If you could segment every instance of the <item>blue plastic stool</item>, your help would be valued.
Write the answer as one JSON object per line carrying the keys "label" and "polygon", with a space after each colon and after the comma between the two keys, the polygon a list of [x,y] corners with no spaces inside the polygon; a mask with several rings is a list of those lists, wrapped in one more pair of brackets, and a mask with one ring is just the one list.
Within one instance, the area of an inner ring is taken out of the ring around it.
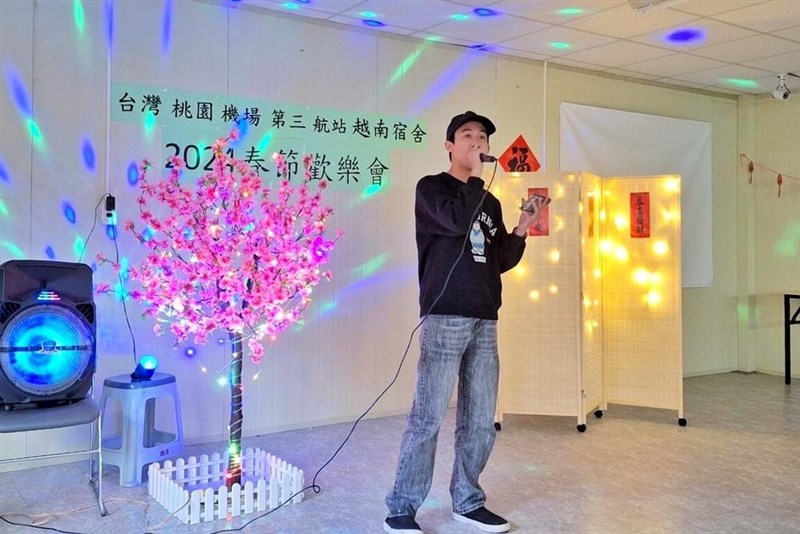
{"label": "blue plastic stool", "polygon": [[[122,434],[104,439],[102,443],[103,462],[118,466],[120,471],[120,485],[126,487],[136,486],[142,483],[142,471],[149,463],[180,455],[183,451],[183,435],[180,402],[176,386],[176,381],[173,375],[156,372],[150,380],[142,381],[132,381],[129,375],[119,375],[107,378],[104,382],[100,405],[104,419],[108,400],[115,399],[120,401],[122,408]],[[155,411],[157,397],[169,397],[172,401],[176,434],[155,429]]]}

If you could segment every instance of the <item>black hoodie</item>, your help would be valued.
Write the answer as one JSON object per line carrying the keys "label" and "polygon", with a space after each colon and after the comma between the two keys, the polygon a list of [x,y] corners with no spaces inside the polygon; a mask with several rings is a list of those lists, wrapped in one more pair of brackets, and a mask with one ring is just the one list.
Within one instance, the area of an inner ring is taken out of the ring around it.
{"label": "black hoodie", "polygon": [[[500,274],[514,267],[520,260],[525,248],[525,239],[507,231],[504,225],[500,203],[492,194],[483,190],[484,180],[473,176],[465,183],[443,171],[437,175],[424,176],[417,184],[415,209],[416,233],[420,290],[420,314],[455,315],[474,318],[496,320],[501,301],[501,286]],[[463,245],[464,251],[447,284],[447,288],[432,310],[431,307],[444,286],[447,275],[461,252]],[[471,219],[482,199],[483,203],[473,219]]]}

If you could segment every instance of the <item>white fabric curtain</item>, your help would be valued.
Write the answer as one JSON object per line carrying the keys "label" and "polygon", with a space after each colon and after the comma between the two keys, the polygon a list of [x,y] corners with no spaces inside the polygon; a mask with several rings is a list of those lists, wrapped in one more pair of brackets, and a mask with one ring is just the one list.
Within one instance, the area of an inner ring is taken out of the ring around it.
{"label": "white fabric curtain", "polygon": [[585,171],[603,177],[643,176],[669,174],[680,174],[682,179],[682,287],[709,287],[713,279],[712,234],[711,147],[711,123],[678,119],[561,102],[560,111],[560,171]]}

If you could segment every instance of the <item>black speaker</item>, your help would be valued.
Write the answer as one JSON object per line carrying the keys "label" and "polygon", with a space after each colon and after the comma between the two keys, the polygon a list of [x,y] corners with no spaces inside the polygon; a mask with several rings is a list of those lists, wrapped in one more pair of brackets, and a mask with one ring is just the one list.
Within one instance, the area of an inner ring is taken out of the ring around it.
{"label": "black speaker", "polygon": [[26,260],[11,260],[0,265],[0,406],[5,409],[55,405],[78,401],[86,397],[91,388],[96,365],[96,328],[91,267],[84,264],[52,261]]}

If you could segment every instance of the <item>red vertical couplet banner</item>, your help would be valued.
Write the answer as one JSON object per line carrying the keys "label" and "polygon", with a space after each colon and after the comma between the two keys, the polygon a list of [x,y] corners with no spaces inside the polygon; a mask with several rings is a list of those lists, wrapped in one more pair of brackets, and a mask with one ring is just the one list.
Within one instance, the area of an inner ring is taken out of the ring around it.
{"label": "red vertical couplet banner", "polygon": [[[529,228],[528,233],[529,236],[549,236],[549,204],[542,208],[538,220]],[[549,198],[548,188],[544,187],[534,187],[527,190],[529,199],[533,195],[539,195],[545,198]]]}
{"label": "red vertical couplet banner", "polygon": [[632,238],[650,238],[651,220],[649,192],[630,193],[630,225]]}
{"label": "red vertical couplet banner", "polygon": [[594,237],[595,219],[595,201],[594,195],[590,193],[587,199],[588,203],[588,214],[586,214],[588,221],[588,226],[587,230],[589,239]]}

